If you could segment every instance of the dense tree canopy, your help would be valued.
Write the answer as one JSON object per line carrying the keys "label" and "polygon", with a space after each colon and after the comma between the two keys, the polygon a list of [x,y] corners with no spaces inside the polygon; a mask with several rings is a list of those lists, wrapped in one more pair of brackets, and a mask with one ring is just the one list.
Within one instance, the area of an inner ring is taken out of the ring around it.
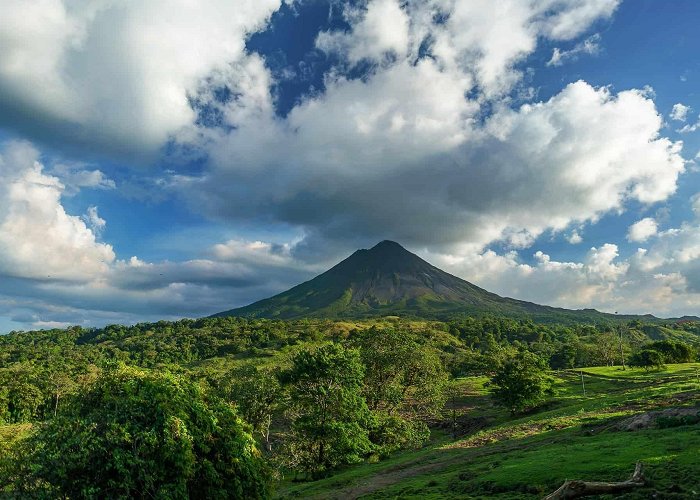
{"label": "dense tree canopy", "polygon": [[107,371],[90,386],[70,400],[62,412],[38,427],[25,444],[26,451],[18,478],[18,492],[43,491],[49,496],[112,498],[261,498],[267,496],[269,480],[267,469],[246,426],[230,406],[220,401],[207,399],[199,386],[180,376],[164,373],[145,372],[137,369],[118,367]]}
{"label": "dense tree canopy", "polygon": [[445,428],[446,415],[445,388],[450,376],[476,375],[492,377],[493,398],[514,413],[535,407],[548,397],[549,379],[546,370],[621,363],[621,357],[646,368],[695,360],[700,339],[700,322],[575,325],[538,324],[526,319],[488,316],[458,318],[451,322],[409,321],[394,317],[363,321],[298,320],[286,321],[234,318],[208,318],[89,329],[77,327],[0,335],[0,424],[12,438],[0,441],[0,487],[29,496],[132,496],[160,491],[172,497],[201,494],[217,497],[266,495],[268,482],[267,463],[279,477],[302,473],[315,478],[347,463],[384,458],[398,450],[422,446],[435,426]]}

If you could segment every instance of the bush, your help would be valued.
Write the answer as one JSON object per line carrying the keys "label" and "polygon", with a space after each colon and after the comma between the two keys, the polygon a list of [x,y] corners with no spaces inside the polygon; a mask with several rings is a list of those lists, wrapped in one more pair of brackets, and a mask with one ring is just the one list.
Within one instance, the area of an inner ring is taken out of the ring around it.
{"label": "bush", "polygon": [[553,380],[548,374],[546,362],[534,354],[526,351],[520,351],[516,357],[503,363],[497,370],[492,380],[493,387],[492,395],[498,404],[507,408],[514,414],[534,407],[541,403],[552,391]]}
{"label": "bush", "polygon": [[630,366],[635,367],[641,367],[648,371],[652,369],[659,370],[664,367],[664,356],[658,351],[654,349],[646,348],[635,353],[631,358],[629,362]]}
{"label": "bush", "polygon": [[55,418],[43,424],[28,438],[23,458],[18,466],[22,470],[16,487],[19,493],[33,493],[53,497],[83,498],[88,497],[111,498],[144,497],[163,498],[260,498],[268,496],[269,476],[248,428],[229,405],[219,401],[208,401],[199,386],[180,377],[167,373],[155,373],[120,367],[108,371],[82,393],[69,400],[64,410]]}
{"label": "bush", "polygon": [[696,358],[694,348],[690,345],[683,342],[670,340],[659,341],[653,342],[645,346],[645,349],[652,349],[662,354],[665,362],[668,363],[684,363],[691,362]]}
{"label": "bush", "polygon": [[369,434],[370,439],[375,446],[375,451],[379,457],[383,458],[398,450],[414,448],[418,450],[430,437],[430,430],[425,422],[404,419],[399,416],[387,414],[383,412],[373,412],[374,421]]}

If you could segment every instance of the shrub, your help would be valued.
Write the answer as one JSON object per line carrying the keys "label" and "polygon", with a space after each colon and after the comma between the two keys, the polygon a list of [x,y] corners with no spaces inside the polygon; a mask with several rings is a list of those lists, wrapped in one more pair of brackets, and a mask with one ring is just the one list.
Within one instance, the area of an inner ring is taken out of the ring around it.
{"label": "shrub", "polygon": [[664,356],[658,351],[654,349],[646,348],[635,353],[631,358],[629,362],[630,366],[637,367],[642,367],[646,370],[661,370],[664,366]]}
{"label": "shrub", "polygon": [[548,374],[546,362],[534,354],[526,351],[520,351],[516,357],[505,362],[497,369],[492,381],[493,386],[492,395],[498,404],[507,408],[514,414],[534,407],[541,403],[552,391],[552,379]]}

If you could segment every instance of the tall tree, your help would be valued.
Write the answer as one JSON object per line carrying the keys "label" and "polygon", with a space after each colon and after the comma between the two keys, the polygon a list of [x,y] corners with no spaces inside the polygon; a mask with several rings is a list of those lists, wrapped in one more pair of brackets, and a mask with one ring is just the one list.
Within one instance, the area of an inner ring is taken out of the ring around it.
{"label": "tall tree", "polygon": [[336,466],[359,461],[371,448],[367,430],[370,422],[370,413],[361,392],[364,370],[357,350],[344,348],[341,344],[330,343],[312,350],[301,351],[293,358],[291,368],[281,376],[289,386],[290,404],[290,416],[293,421],[291,439],[287,445],[290,466],[318,477]]}
{"label": "tall tree", "polygon": [[395,328],[380,329],[373,327],[363,331],[356,332],[351,339],[351,344],[359,349],[362,361],[366,368],[363,393],[370,409],[384,411],[389,414],[423,418],[436,416],[445,405],[445,389],[448,377],[436,350],[420,341],[416,334],[405,329]]}
{"label": "tall tree", "polygon": [[246,422],[252,425],[255,432],[262,437],[268,450],[271,451],[270,429],[274,415],[284,402],[282,391],[277,378],[273,373],[249,365],[231,370],[226,375],[222,384],[222,393],[227,400],[234,402],[239,412]]}

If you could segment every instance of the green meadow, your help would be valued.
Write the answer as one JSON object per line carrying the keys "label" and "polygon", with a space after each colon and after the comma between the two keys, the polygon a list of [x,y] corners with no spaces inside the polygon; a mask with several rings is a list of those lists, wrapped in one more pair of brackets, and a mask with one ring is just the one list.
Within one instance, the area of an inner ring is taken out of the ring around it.
{"label": "green meadow", "polygon": [[[643,463],[647,486],[621,496],[627,498],[689,498],[700,495],[700,418],[674,419],[654,423],[647,428],[633,431],[621,430],[615,426],[635,415],[672,408],[694,408],[700,413],[700,363],[668,365],[659,371],[613,367],[598,367],[561,371],[556,374],[555,394],[538,410],[526,416],[511,417],[509,413],[493,405],[488,397],[488,379],[484,377],[468,377],[459,379],[460,395],[456,403],[458,427],[466,433],[453,439],[450,429],[434,431],[430,444],[421,450],[398,453],[387,460],[348,468],[326,479],[313,482],[295,482],[290,478],[278,487],[277,494],[279,498],[540,498],[558,487],[567,479],[622,481],[629,477],[638,461]],[[581,373],[586,392],[584,397]]]}

